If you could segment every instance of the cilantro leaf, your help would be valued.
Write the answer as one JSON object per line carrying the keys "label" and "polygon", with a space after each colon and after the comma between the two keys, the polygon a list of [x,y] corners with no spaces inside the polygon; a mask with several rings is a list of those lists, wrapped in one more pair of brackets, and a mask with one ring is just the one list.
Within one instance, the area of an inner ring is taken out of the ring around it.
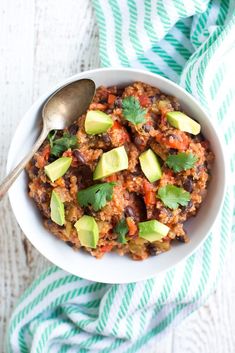
{"label": "cilantro leaf", "polygon": [[194,165],[198,159],[197,156],[196,156],[191,153],[186,153],[182,152],[175,155],[169,155],[166,161],[166,165],[167,164],[169,168],[173,169],[175,173],[180,172],[184,170],[191,169]]}
{"label": "cilantro leaf", "polygon": [[93,207],[94,211],[98,211],[99,210],[106,205],[106,203],[112,199],[113,192],[113,188],[115,184],[115,183],[111,182],[109,183],[103,183],[94,185],[78,192],[77,196],[78,202],[80,206],[85,207],[89,205]]}
{"label": "cilantro leaf", "polygon": [[183,206],[187,206],[188,203],[190,199],[190,193],[186,191],[182,188],[174,186],[174,185],[169,184],[163,187],[161,187],[158,191],[158,196],[164,204],[166,206],[172,209],[176,209],[180,206],[179,205]]}
{"label": "cilantro leaf", "polygon": [[55,155],[53,156],[59,157],[62,153],[70,148],[73,148],[77,146],[77,139],[75,135],[71,135],[68,133],[64,133],[62,138],[56,139],[55,138],[56,134],[56,130],[54,133],[48,135],[49,143],[50,141],[51,151],[51,155]]}
{"label": "cilantro leaf", "polygon": [[125,119],[134,124],[137,125],[137,124],[145,122],[145,119],[146,109],[145,109],[141,107],[138,99],[133,96],[129,96],[129,97],[124,98],[122,103],[123,113]]}
{"label": "cilantro leaf", "polygon": [[52,130],[48,135],[47,137],[49,141],[50,146],[52,149],[53,145],[53,142],[57,133],[57,130]]}
{"label": "cilantro leaf", "polygon": [[118,239],[116,240],[120,243],[126,244],[127,242],[126,238],[125,237],[128,232],[128,227],[125,218],[124,218],[119,221],[114,229],[114,232],[118,234]]}

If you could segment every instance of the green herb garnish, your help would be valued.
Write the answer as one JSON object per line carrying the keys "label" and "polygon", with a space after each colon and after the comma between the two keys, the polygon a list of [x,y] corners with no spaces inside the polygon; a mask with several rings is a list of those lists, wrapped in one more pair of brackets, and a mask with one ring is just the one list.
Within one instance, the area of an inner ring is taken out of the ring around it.
{"label": "green herb garnish", "polygon": [[190,199],[190,193],[186,191],[182,188],[174,186],[174,185],[169,184],[164,187],[161,187],[158,191],[158,196],[164,204],[166,206],[172,209],[176,209],[180,206],[179,205],[183,206],[187,206],[188,203]]}
{"label": "green herb garnish", "polygon": [[103,183],[95,185],[92,186],[78,192],[77,196],[80,206],[85,207],[91,205],[95,212],[99,210],[106,205],[106,203],[112,199],[113,192],[113,188],[116,184],[112,182],[109,183]]}
{"label": "green herb garnish", "polygon": [[137,124],[145,122],[145,119],[146,109],[142,108],[138,99],[133,96],[129,96],[129,97],[124,98],[122,103],[123,113],[125,119],[134,124],[137,125]]}
{"label": "green herb garnish", "polygon": [[167,164],[169,168],[173,169],[175,173],[179,172],[193,168],[194,165],[198,159],[196,156],[191,153],[186,153],[182,152],[175,155],[169,155],[166,161],[166,165]]}
{"label": "green herb garnish", "polygon": [[49,141],[51,149],[53,146],[53,142],[56,136],[57,132],[57,130],[52,130],[48,135],[47,137]]}
{"label": "green herb garnish", "polygon": [[51,132],[48,136],[49,141],[51,149],[51,150],[50,154],[55,156],[58,157],[65,151],[71,148],[77,147],[77,139],[75,135],[70,135],[70,134],[65,132],[61,138],[57,139],[56,140],[56,135],[57,131],[53,132]]}
{"label": "green herb garnish", "polygon": [[114,229],[114,232],[118,234],[118,239],[116,240],[120,243],[125,244],[127,243],[127,241],[125,237],[128,232],[128,227],[125,218],[124,218],[119,221]]}

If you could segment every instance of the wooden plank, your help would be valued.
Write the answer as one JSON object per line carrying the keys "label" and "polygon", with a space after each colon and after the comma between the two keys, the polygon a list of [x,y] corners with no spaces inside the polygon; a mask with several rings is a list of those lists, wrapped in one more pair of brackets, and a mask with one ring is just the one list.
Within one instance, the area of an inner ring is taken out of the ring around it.
{"label": "wooden plank", "polygon": [[[9,147],[9,142],[19,120],[35,99],[47,89],[61,80],[82,70],[99,66],[97,28],[94,21],[93,11],[89,1],[83,1],[83,7],[80,2],[72,0],[65,1],[61,0],[55,2],[51,0],[47,1],[18,0],[11,2],[5,0],[1,3],[0,20],[3,30],[0,37],[1,77],[0,83],[1,99],[0,114],[1,118],[0,141],[1,152],[0,157],[0,177],[3,178],[7,152]],[[1,261],[0,270],[0,351],[3,352],[4,340],[7,320],[18,297],[23,291],[42,270],[46,268],[49,264],[31,245],[22,234],[16,222],[6,198],[0,205],[0,257]]]}
{"label": "wooden plank", "polygon": [[[5,173],[6,158],[11,138],[17,124],[21,117],[28,108],[32,102],[33,63],[34,39],[33,21],[34,13],[34,2],[30,0],[24,0],[24,6],[22,0],[16,0],[13,2],[5,0],[1,1],[0,14],[1,31],[0,42],[0,56],[1,60],[0,71],[0,88],[1,96],[0,115],[1,119],[0,140],[0,178],[2,179]],[[29,277],[29,270],[26,261],[21,232],[10,209],[8,200],[6,197],[0,206],[0,261],[1,259],[0,269],[0,351],[3,352],[3,347],[6,322],[10,315],[13,305],[25,286],[26,281]]]}

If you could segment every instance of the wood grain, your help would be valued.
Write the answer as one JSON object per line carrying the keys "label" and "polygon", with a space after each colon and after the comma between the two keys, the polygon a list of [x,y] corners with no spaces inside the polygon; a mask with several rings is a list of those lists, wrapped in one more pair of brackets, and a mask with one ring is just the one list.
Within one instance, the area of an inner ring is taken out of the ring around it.
{"label": "wood grain", "polygon": [[[2,179],[5,172],[6,157],[12,135],[21,117],[36,98],[46,90],[63,79],[78,72],[99,66],[98,49],[98,32],[90,0],[1,0],[0,11],[0,22],[1,26],[0,39],[0,134],[0,175]],[[206,304],[180,324],[161,341],[152,345],[147,352],[154,353],[198,353],[234,353],[235,349],[235,262],[231,253],[222,278],[215,293],[210,297]],[[4,338],[6,330],[7,321],[19,296],[38,274],[48,266],[49,262],[42,257],[31,245],[23,235],[17,224],[10,208],[9,202],[6,197],[0,206],[0,352],[4,352]]]}

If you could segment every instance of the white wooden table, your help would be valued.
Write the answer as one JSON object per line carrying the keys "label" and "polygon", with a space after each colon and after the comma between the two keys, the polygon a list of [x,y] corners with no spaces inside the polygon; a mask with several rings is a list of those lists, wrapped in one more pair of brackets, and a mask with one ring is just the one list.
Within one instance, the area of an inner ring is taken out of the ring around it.
{"label": "white wooden table", "polygon": [[[46,90],[61,80],[82,70],[99,67],[98,46],[98,31],[90,1],[85,0],[1,0],[0,5],[0,177],[2,178],[5,172],[6,157],[12,135],[20,119],[36,98]],[[235,260],[232,254],[227,260],[227,264],[222,278],[215,293],[211,296],[207,303],[183,322],[164,339],[151,349],[151,353],[184,353],[188,352],[217,353],[235,353]],[[6,197],[0,206],[0,352],[4,352],[4,337],[8,320],[17,298],[39,273],[50,265],[30,244],[25,238],[16,222],[11,210],[8,199]]]}

